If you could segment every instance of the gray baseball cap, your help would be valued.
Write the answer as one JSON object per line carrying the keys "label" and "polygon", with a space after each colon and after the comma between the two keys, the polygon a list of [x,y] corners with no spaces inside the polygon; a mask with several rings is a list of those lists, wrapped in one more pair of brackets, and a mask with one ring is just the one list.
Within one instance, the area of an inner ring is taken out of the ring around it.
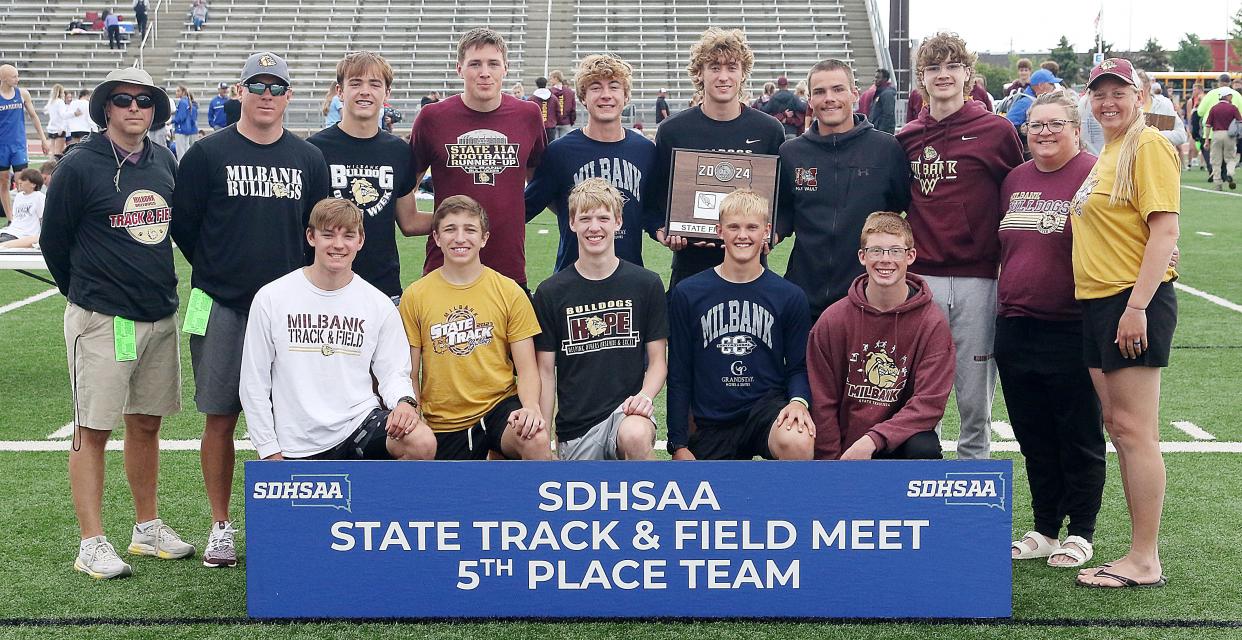
{"label": "gray baseball cap", "polygon": [[263,51],[252,54],[246,61],[241,74],[241,82],[245,83],[254,77],[260,75],[272,75],[287,84],[291,83],[288,66],[284,59],[272,52]]}

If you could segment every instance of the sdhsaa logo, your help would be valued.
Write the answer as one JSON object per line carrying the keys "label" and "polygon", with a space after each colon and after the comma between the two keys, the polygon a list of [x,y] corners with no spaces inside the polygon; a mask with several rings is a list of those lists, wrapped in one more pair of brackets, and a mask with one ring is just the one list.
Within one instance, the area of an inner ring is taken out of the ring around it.
{"label": "sdhsaa logo", "polygon": [[292,507],[329,507],[351,511],[352,489],[348,474],[296,474],[290,476],[290,481],[261,481],[255,483],[252,492],[252,498],[263,500],[291,500]]}
{"label": "sdhsaa logo", "polygon": [[1001,472],[978,473],[962,473],[945,473],[945,478],[938,480],[910,480],[908,484],[907,497],[914,498],[944,498],[946,505],[981,505],[1005,510],[1006,483]]}

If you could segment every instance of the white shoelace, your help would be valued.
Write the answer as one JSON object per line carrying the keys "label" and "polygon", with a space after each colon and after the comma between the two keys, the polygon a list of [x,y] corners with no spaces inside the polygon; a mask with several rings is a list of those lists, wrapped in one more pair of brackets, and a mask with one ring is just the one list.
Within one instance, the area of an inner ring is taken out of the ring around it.
{"label": "white shoelace", "polygon": [[90,551],[88,564],[93,564],[98,560],[113,560],[120,561],[119,556],[110,543],[104,541],[93,546]]}
{"label": "white shoelace", "polygon": [[155,538],[157,545],[163,549],[166,542],[182,542],[181,538],[172,528],[162,523],[156,527]]}
{"label": "white shoelace", "polygon": [[237,531],[232,526],[231,522],[227,522],[222,528],[216,529],[214,525],[207,545],[209,551],[220,551],[228,549],[233,549],[234,545],[233,534]]}

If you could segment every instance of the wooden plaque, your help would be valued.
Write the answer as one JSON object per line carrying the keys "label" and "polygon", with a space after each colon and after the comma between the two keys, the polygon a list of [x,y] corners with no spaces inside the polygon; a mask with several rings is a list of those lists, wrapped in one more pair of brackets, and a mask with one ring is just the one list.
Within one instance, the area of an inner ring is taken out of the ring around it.
{"label": "wooden plaque", "polygon": [[769,216],[774,234],[777,205],[779,157],[775,155],[711,152],[678,148],[673,150],[672,167],[670,175],[668,210],[665,229],[668,234],[695,239],[717,239],[716,226],[719,219],[719,205],[725,196],[739,188],[749,188],[768,200],[770,207]]}

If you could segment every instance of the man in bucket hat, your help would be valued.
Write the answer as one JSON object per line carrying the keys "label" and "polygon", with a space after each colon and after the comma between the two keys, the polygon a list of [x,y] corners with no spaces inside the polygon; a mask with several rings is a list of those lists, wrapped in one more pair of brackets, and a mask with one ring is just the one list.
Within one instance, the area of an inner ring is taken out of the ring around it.
{"label": "man in bucket hat", "polygon": [[207,419],[201,450],[201,463],[214,523],[202,559],[206,567],[231,567],[237,564],[229,506],[235,465],[234,434],[242,407],[239,392],[242,351],[250,305],[258,289],[305,264],[305,231],[313,206],[329,193],[328,167],[320,150],[283,128],[283,117],[292,93],[289,67],[279,55],[267,51],[251,54],[242,68],[241,120],[193,145],[179,164],[173,203],[172,237],[193,268],[191,299],[186,324],[195,379],[195,404]]}
{"label": "man in bucket hat", "polygon": [[161,419],[180,411],[180,365],[176,318],[178,300],[169,227],[176,160],[168,150],[146,140],[151,125],[168,121],[169,99],[144,70],[130,68],[112,72],[96,88],[89,103],[89,116],[103,131],[72,147],[57,168],[57,179],[48,192],[40,241],[47,265],[68,303],[64,318],[64,330],[74,402],[75,439],[69,457],[70,486],[82,540],[74,568],[97,579],[130,576],[133,568],[120,558],[104,534],[101,515],[106,445],[112,429],[123,420],[125,465],[137,516],[128,553],[169,559],[193,556],[195,549],[158,518],[156,496]]}

